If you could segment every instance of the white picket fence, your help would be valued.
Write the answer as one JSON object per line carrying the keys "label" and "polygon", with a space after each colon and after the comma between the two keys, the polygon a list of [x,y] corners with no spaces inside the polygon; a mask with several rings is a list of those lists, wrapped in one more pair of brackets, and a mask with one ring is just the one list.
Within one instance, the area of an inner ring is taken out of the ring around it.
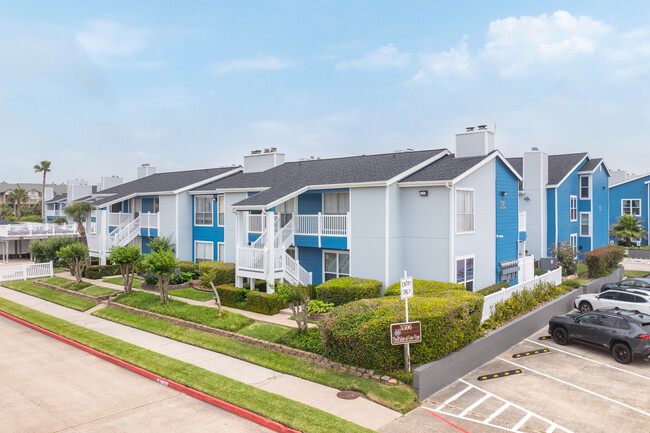
{"label": "white picket fence", "polygon": [[0,282],[19,280],[25,280],[33,278],[51,277],[54,275],[53,266],[53,262],[46,263],[24,264],[16,266],[0,267]]}
{"label": "white picket fence", "polygon": [[531,289],[541,282],[546,282],[558,285],[562,282],[562,269],[560,266],[559,268],[513,286],[501,290],[501,291],[485,296],[482,317],[482,322],[485,322],[492,314],[494,305],[498,302],[508,299],[515,293],[520,292],[526,288]]}

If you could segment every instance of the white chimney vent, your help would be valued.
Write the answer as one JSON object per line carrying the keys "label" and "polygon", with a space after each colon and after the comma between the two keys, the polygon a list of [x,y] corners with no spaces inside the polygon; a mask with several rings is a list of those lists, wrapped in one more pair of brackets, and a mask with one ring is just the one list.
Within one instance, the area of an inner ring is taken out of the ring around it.
{"label": "white chimney vent", "polygon": [[476,128],[472,127],[467,127],[465,132],[456,134],[456,157],[461,158],[465,157],[484,156],[494,150],[494,132],[488,130],[486,125],[480,125]]}
{"label": "white chimney vent", "polygon": [[245,155],[244,158],[243,172],[246,173],[259,172],[264,171],[284,163],[284,154],[280,153],[277,153],[277,148],[264,149],[264,152],[257,150],[251,151],[251,155]]}
{"label": "white chimney vent", "polygon": [[156,173],[156,168],[147,163],[143,163],[140,167],[137,168],[137,179],[139,179]]}

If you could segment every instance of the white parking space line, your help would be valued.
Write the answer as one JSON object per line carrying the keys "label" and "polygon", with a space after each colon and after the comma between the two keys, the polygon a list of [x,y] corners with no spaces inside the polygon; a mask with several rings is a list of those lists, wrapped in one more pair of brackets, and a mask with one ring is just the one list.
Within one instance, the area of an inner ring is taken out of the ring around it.
{"label": "white parking space line", "polygon": [[489,417],[484,421],[488,423],[490,422],[496,417],[508,408],[510,405],[509,403],[505,403],[498,409],[489,416]]}
{"label": "white parking space line", "polygon": [[552,425],[547,429],[545,433],[552,433],[555,429],[558,426],[554,424]]}
{"label": "white parking space line", "polygon": [[486,394],[464,410],[458,415],[460,416],[464,416],[469,412],[478,406],[490,397],[490,396]]}
{"label": "white parking space line", "polygon": [[528,412],[513,428],[514,431],[519,431],[519,430],[532,415],[532,413]]}
{"label": "white parking space line", "polygon": [[448,399],[441,404],[436,410],[440,410],[451,402],[455,400],[467,392],[472,389],[472,386],[468,384],[467,388],[464,389],[458,393]]}
{"label": "white parking space line", "polygon": [[644,411],[624,403],[605,396],[582,387],[563,380],[535,370],[529,367],[525,367],[509,360],[501,358],[496,358],[505,362],[516,366],[521,369],[529,371],[566,385],[611,402],[634,411],[642,414],[646,416],[650,417],[650,413]]}
{"label": "white parking space line", "polygon": [[650,380],[650,377],[642,375],[637,373],[631,372],[621,368],[617,367],[598,361],[590,359],[589,358],[566,351],[553,346],[546,345],[530,339],[526,339],[526,341],[560,352],[594,363],[601,365],[632,375],[642,378],[646,380]]}

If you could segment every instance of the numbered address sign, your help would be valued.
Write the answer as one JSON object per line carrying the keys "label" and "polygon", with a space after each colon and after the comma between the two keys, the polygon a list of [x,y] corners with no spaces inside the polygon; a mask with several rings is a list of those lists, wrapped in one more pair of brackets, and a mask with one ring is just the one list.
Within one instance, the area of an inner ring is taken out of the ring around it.
{"label": "numbered address sign", "polygon": [[398,345],[410,343],[417,343],[421,342],[421,323],[418,321],[412,322],[391,324],[391,345]]}

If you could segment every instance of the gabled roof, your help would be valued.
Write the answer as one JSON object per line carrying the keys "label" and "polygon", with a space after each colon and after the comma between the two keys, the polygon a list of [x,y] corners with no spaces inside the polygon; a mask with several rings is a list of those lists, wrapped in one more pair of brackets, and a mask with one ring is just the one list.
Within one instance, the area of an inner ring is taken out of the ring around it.
{"label": "gabled roof", "polygon": [[588,155],[585,151],[581,153],[553,155],[549,155],[548,160],[548,186],[556,186],[562,183],[567,176],[577,168]]}
{"label": "gabled roof", "polygon": [[[616,187],[632,182],[643,179],[649,177],[650,177],[650,173],[645,173],[645,174],[634,176],[631,178],[626,180],[609,186],[610,189]],[[647,183],[649,182],[644,182]]]}
{"label": "gabled roof", "polygon": [[[9,183],[4,181],[0,183],[0,194],[19,188],[25,189],[26,191],[35,190],[39,193],[42,193],[42,183]],[[54,195],[58,195],[67,192],[67,185],[63,184],[46,183],[45,187],[53,187]]]}
{"label": "gabled roof", "polygon": [[242,173],[196,188],[192,191],[212,193],[223,190],[234,189],[245,189],[262,191],[253,196],[234,204],[235,207],[266,207],[281,199],[287,198],[311,187],[332,188],[386,183],[412,169],[417,169],[419,165],[429,163],[434,157],[442,157],[450,152],[445,149],[403,152],[337,158],[288,162],[265,171],[256,173]]}
{"label": "gabled roof", "polygon": [[157,173],[100,191],[93,195],[96,200],[93,204],[96,206],[100,206],[129,198],[138,195],[167,193],[168,194],[193,185],[203,181],[209,181],[217,177],[241,169],[238,167],[224,167],[220,168],[214,168],[182,171]]}
{"label": "gabled roof", "polygon": [[523,168],[523,157],[515,157],[511,158],[507,158],[507,160],[510,164],[519,174],[519,175],[523,177],[524,173]]}
{"label": "gabled roof", "polygon": [[60,195],[56,195],[51,199],[46,201],[46,204],[55,203],[65,203],[67,200],[67,194],[62,194]]}
{"label": "gabled roof", "polygon": [[597,169],[597,168],[603,160],[602,158],[596,158],[588,160],[580,169],[580,172],[592,172]]}

